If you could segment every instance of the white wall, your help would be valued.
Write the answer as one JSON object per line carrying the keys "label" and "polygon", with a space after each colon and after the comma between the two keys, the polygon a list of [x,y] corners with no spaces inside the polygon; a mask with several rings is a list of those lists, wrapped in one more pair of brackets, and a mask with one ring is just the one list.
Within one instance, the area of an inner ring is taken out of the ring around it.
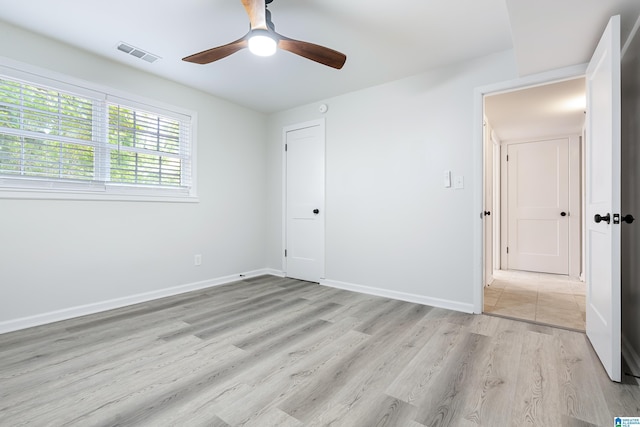
{"label": "white wall", "polygon": [[[221,278],[266,267],[265,236],[266,171],[265,116],[186,87],[84,52],[0,22],[0,55],[168,104],[196,111],[199,117],[197,177],[200,203],[162,203],[0,199],[0,329],[10,329],[21,324],[15,320],[141,294],[162,292],[173,287]],[[202,266],[195,268],[193,258],[196,253],[202,254]]]}
{"label": "white wall", "polygon": [[640,33],[636,33],[622,60],[622,175],[622,215],[632,213],[636,220],[632,225],[621,223],[621,256],[622,268],[621,287],[622,309],[622,332],[625,354],[630,364],[635,361],[633,368],[635,375],[640,375],[640,268],[638,261],[640,257],[640,106]]}
{"label": "white wall", "polygon": [[[419,297],[424,301],[471,310],[473,301],[473,223],[481,219],[473,207],[473,180],[477,159],[473,159],[474,87],[511,79],[516,76],[513,53],[509,51],[326,100],[330,110],[326,114],[326,277],[328,281],[367,287]],[[282,127],[320,117],[317,103],[272,115],[268,119],[269,136],[268,159],[268,267],[282,270]],[[445,169],[465,178],[465,189],[444,189],[442,176]]]}

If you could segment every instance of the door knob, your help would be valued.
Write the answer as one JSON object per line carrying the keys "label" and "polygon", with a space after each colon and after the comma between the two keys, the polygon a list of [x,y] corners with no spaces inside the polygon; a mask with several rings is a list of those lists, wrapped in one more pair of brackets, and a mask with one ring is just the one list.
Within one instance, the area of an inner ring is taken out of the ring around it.
{"label": "door knob", "polygon": [[559,214],[563,217],[567,216],[567,213],[563,211],[564,212],[562,212]]}
{"label": "door knob", "polygon": [[633,223],[635,219],[631,214],[626,214],[628,215],[624,215],[621,219],[622,222],[625,222],[629,224]]}
{"label": "door knob", "polygon": [[315,209],[314,208],[313,213],[317,215],[318,213],[319,215],[319,209]]}
{"label": "door knob", "polygon": [[489,211],[484,211],[484,215],[486,216],[490,216],[491,214],[491,212]]}
{"label": "door knob", "polygon": [[605,221],[608,225],[610,222],[610,214],[608,213],[604,216],[600,216],[602,215],[597,214],[594,216],[594,220],[596,223],[600,223],[601,221]]}

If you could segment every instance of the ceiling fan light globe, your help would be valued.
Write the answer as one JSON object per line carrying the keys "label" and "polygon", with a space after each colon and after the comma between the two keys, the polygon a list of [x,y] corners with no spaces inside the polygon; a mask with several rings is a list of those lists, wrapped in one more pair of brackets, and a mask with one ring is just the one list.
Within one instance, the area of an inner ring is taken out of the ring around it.
{"label": "ceiling fan light globe", "polygon": [[254,54],[258,56],[270,56],[276,53],[277,48],[277,44],[275,40],[267,35],[263,34],[256,34],[251,36],[248,42],[248,46],[250,51]]}

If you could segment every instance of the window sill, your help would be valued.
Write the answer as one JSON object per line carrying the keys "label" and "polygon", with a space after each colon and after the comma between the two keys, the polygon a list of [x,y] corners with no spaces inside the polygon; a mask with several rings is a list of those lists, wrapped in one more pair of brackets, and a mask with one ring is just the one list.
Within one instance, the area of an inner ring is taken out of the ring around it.
{"label": "window sill", "polygon": [[139,202],[154,202],[177,203],[199,203],[198,196],[187,195],[183,196],[172,195],[168,194],[164,195],[155,195],[143,194],[110,192],[100,193],[77,191],[49,190],[48,191],[36,190],[0,188],[0,199],[45,200],[94,201],[116,201]]}

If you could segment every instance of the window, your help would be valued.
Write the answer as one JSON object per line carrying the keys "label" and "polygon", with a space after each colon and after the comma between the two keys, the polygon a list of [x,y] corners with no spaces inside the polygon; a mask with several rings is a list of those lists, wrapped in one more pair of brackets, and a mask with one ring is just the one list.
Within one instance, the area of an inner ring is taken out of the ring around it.
{"label": "window", "polygon": [[152,185],[181,186],[184,180],[182,175],[181,138],[180,121],[145,112],[139,111],[119,105],[109,104],[109,132],[108,145],[110,154],[109,165],[112,182]]}
{"label": "window", "polygon": [[0,66],[0,190],[67,192],[110,195],[167,197],[193,197],[192,168],[191,116],[117,97],[113,95],[42,78],[35,82],[6,75]]}

